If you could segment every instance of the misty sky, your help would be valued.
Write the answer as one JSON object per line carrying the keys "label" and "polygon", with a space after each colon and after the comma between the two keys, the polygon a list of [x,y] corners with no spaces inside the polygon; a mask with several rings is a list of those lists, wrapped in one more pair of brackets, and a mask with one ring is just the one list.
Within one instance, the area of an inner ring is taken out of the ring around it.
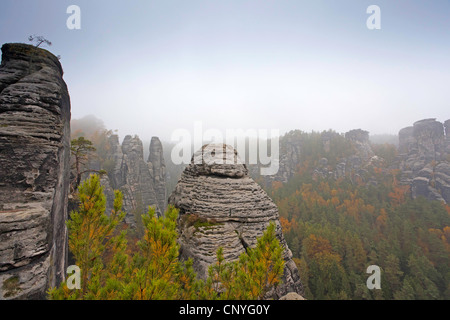
{"label": "misty sky", "polygon": [[[431,117],[443,122],[450,117],[450,0],[419,1],[381,0],[325,1],[246,1],[242,0],[126,1],[66,1],[58,0],[32,1],[0,0],[0,42],[26,42],[30,34],[43,35],[54,43],[45,48],[60,56],[71,98],[73,119],[92,114],[101,118],[109,129],[118,129],[122,139],[125,134],[138,134],[143,140],[155,135],[168,140],[175,129],[193,130],[195,121],[202,121],[204,128],[231,129],[280,129],[281,133],[293,129],[322,131],[332,128],[340,133],[360,127],[373,133],[394,133],[418,120]],[[367,7],[376,3],[381,9],[381,30],[370,30],[366,27]],[[81,8],[81,30],[68,30],[66,8],[73,3]]]}

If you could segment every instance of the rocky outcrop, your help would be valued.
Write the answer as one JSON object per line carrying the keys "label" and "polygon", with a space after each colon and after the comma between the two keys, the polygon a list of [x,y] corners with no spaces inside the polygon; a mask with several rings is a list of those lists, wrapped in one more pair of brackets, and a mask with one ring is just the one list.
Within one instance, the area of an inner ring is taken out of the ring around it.
{"label": "rocky outcrop", "polygon": [[286,182],[297,172],[298,167],[301,162],[303,154],[303,141],[302,136],[300,131],[295,130],[288,133],[280,140],[280,152],[279,169],[277,173],[273,176],[269,176],[266,178],[279,181]]}
{"label": "rocky outcrop", "polygon": [[120,146],[118,135],[111,135],[108,142],[110,147],[108,156],[111,166],[107,171],[108,175],[102,177],[101,181],[107,200],[107,213],[113,208],[114,193],[113,190],[120,190],[123,195],[123,204],[122,208],[126,213],[125,222],[133,228],[136,228],[138,220],[141,214],[147,211],[149,206],[153,207],[158,215],[163,215],[166,205],[166,173],[162,145],[157,137],[153,137],[150,146],[150,153],[147,163],[144,159],[143,144],[138,136],[127,135]]}
{"label": "rocky outcrop", "polygon": [[257,238],[262,235],[264,231],[271,222],[275,223],[277,236],[284,250],[285,267],[282,286],[279,286],[272,296],[278,298],[290,292],[302,293],[302,287],[297,267],[292,259],[292,254],[287,245],[281,230],[277,207],[257,183],[249,177],[246,165],[240,161],[236,151],[230,146],[219,144],[209,144],[194,154],[191,163],[184,171],[174,191],[169,198],[169,204],[173,205],[180,210],[179,223],[179,230],[180,256],[185,259],[192,258],[194,262],[194,268],[200,278],[206,279],[208,266],[215,262],[217,249],[223,246],[225,260],[230,261],[238,259],[239,255],[247,250],[246,248],[255,246]]}
{"label": "rocky outcrop", "polygon": [[294,292],[291,292],[287,294],[280,298],[279,300],[305,300],[305,298],[298,294]]}
{"label": "rocky outcrop", "polygon": [[161,210],[159,209],[152,177],[147,163],[143,157],[143,147],[142,142],[138,136],[133,136],[127,135],[122,144],[122,152],[123,154],[121,166],[121,174],[124,179],[123,184],[118,188],[123,194],[123,209],[127,214],[124,221],[133,227],[136,227],[136,221],[142,213],[146,212],[149,206],[154,207],[158,215],[162,214]]}
{"label": "rocky outcrop", "polygon": [[351,147],[352,153],[351,155],[341,158],[339,162],[333,167],[328,166],[328,158],[322,158],[313,173],[313,176],[319,176],[323,178],[328,177],[336,179],[342,178],[347,176],[352,180],[357,180],[364,181],[367,183],[375,183],[371,178],[367,169],[371,166],[380,165],[383,160],[375,155],[370,145],[369,138],[369,132],[359,129],[355,129],[345,133],[346,143]]}
{"label": "rocky outcrop", "polygon": [[434,119],[425,119],[415,122],[413,126],[413,136],[417,144],[417,153],[423,158],[425,162],[436,161],[441,161],[442,152],[444,149],[444,131],[443,124],[439,122]]}
{"label": "rocky outcrop", "polygon": [[165,211],[167,198],[166,193],[166,169],[165,162],[163,154],[163,148],[161,142],[158,137],[152,137],[149,148],[148,164],[150,172],[152,178],[158,206],[161,212]]}
{"label": "rocky outcrop", "polygon": [[410,126],[400,130],[398,135],[399,141],[399,147],[398,149],[400,154],[408,153],[412,151],[413,149],[417,147],[417,143],[415,138],[414,137],[413,133],[414,127]]}
{"label": "rocky outcrop", "polygon": [[399,167],[402,171],[401,182],[411,186],[412,197],[423,196],[431,200],[439,200],[450,204],[450,153],[449,120],[445,121],[444,124],[433,118],[417,121],[412,126],[400,130],[399,135]]}
{"label": "rocky outcrop", "polygon": [[352,143],[356,150],[356,155],[362,162],[366,162],[375,155],[371,148],[369,140],[369,132],[364,130],[359,129],[355,129],[345,133],[345,138]]}
{"label": "rocky outcrop", "polygon": [[[450,119],[444,122],[445,138],[444,143],[445,149],[444,149],[446,154],[449,155],[450,153]],[[450,159],[447,158],[446,160],[449,161]]]}
{"label": "rocky outcrop", "polygon": [[116,189],[125,184],[126,178],[124,175],[124,170],[122,170],[123,158],[122,146],[120,144],[118,135],[110,135],[108,142],[110,146],[108,157],[112,162],[113,166],[108,172],[109,179],[112,187]]}
{"label": "rocky outcrop", "polygon": [[[313,177],[330,178],[337,179],[345,177],[349,177],[352,179],[359,179],[371,183],[375,181],[371,178],[367,170],[370,166],[379,165],[384,160],[374,155],[370,144],[368,132],[360,129],[354,129],[342,135],[332,131],[325,131],[320,133],[321,145],[320,153],[324,156],[318,160],[318,162],[313,173]],[[313,136],[307,137],[305,133],[297,130],[288,133],[280,139],[280,163],[279,170],[276,175],[264,177],[267,180],[274,181],[288,182],[299,170],[302,165],[304,160],[309,156],[311,151],[304,145],[309,144],[310,147],[314,138]],[[347,147],[348,153],[344,155],[344,153],[339,151],[343,156],[335,163],[331,164],[327,156],[333,147],[336,155],[336,144]],[[252,168],[252,175],[256,171]],[[308,139],[307,143],[304,139]]]}
{"label": "rocky outcrop", "polygon": [[64,279],[67,260],[67,235],[66,226],[69,183],[70,129],[70,100],[67,88],[63,78],[63,70],[57,58],[48,51],[24,44],[3,44],[2,49],[2,62],[0,66],[0,262],[0,299],[17,299],[44,298],[46,290],[50,287],[56,286]]}
{"label": "rocky outcrop", "polygon": [[100,184],[103,189],[103,192],[106,198],[106,206],[105,213],[109,216],[114,208],[114,197],[115,197],[113,188],[111,187],[111,183],[109,178],[107,174],[102,174],[100,177]]}

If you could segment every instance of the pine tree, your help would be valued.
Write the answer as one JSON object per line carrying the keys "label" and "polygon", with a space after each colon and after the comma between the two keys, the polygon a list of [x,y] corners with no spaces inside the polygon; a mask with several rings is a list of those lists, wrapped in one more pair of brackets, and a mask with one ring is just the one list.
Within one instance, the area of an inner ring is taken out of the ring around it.
{"label": "pine tree", "polygon": [[238,276],[239,282],[246,290],[242,292],[249,292],[249,299],[261,299],[269,292],[271,288],[280,283],[280,278],[283,273],[284,267],[284,261],[282,256],[283,250],[275,233],[275,224],[271,223],[261,237],[257,239],[257,244],[256,248],[247,250],[247,255],[241,255],[239,260],[240,268]]}
{"label": "pine tree", "polygon": [[176,221],[178,213],[174,207],[170,206],[163,217],[157,217],[153,208],[149,208],[148,213],[142,216],[144,227],[144,237],[138,242],[139,252],[133,257],[132,270],[132,279],[125,290],[127,295],[126,298],[140,300],[171,299],[175,299],[179,287],[177,281],[177,273],[184,269],[179,267],[178,256],[179,247],[176,241],[177,240]]}
{"label": "pine tree", "polygon": [[382,279],[383,280],[381,288],[382,288],[385,298],[389,299],[393,298],[395,293],[401,288],[401,278],[403,274],[400,268],[400,263],[399,258],[392,254],[389,254],[386,259],[384,263],[384,275]]}
{"label": "pine tree", "polygon": [[261,237],[257,239],[256,248],[250,248],[240,256],[238,261],[225,262],[222,248],[217,251],[217,263],[210,268],[209,276],[206,282],[198,279],[193,269],[193,260],[180,261],[177,228],[178,210],[170,205],[163,217],[157,217],[154,209],[150,207],[147,213],[142,216],[144,234],[137,246],[138,251],[131,256],[126,238],[126,229],[119,232],[116,228],[126,214],[121,211],[122,195],[119,191],[115,191],[114,209],[109,217],[105,214],[106,202],[98,175],[92,175],[79,186],[80,205],[78,211],[73,211],[67,224],[69,235],[69,248],[81,273],[81,288],[70,290],[64,281],[59,288],[49,289],[49,298],[54,300],[65,299],[134,299],[138,300],[157,299],[261,299],[271,290],[280,283],[284,268],[283,250],[275,234],[275,224],[271,223]]}
{"label": "pine tree", "polygon": [[275,224],[271,223],[261,237],[257,239],[257,244],[255,248],[248,248],[246,252],[241,254],[237,261],[225,263],[223,255],[223,248],[219,248],[217,252],[217,263],[209,268],[209,275],[206,285],[210,298],[231,299],[262,299],[275,287],[280,283],[284,268],[283,250],[276,236],[275,229]]}
{"label": "pine tree", "polygon": [[93,145],[91,141],[83,137],[79,137],[79,138],[71,140],[71,155],[74,160],[73,166],[75,170],[75,181],[72,182],[72,189],[75,190],[77,189],[81,182],[82,175],[90,170],[83,170],[83,166],[85,166],[88,160],[88,154],[97,150]]}
{"label": "pine tree", "polygon": [[79,299],[92,299],[99,298],[101,286],[101,278],[104,273],[103,254],[106,248],[112,243],[117,243],[121,244],[122,234],[117,238],[112,237],[113,232],[120,221],[124,219],[125,213],[121,211],[122,203],[122,196],[119,191],[115,191],[114,208],[110,216],[105,215],[106,204],[106,200],[98,175],[91,175],[79,188],[79,200],[80,202],[78,211],[71,212],[70,217],[66,224],[69,232],[69,249],[72,253],[74,257],[75,263],[81,270],[81,290],[68,290],[66,284],[62,283],[59,289],[50,290],[50,298],[57,298],[62,296],[68,299],[74,298]]}

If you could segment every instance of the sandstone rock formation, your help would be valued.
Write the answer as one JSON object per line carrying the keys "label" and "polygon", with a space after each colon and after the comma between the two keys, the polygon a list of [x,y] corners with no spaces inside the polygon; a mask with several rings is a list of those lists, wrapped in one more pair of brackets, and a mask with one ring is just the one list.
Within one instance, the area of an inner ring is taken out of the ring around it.
{"label": "sandstone rock formation", "polygon": [[399,142],[399,147],[398,149],[399,153],[407,153],[411,151],[415,148],[417,143],[415,138],[414,137],[413,132],[413,128],[414,127],[410,126],[404,128],[400,130],[398,134]]}
{"label": "sandstone rock formation", "polygon": [[301,163],[303,152],[303,143],[301,135],[297,134],[300,133],[296,130],[288,133],[281,139],[280,144],[280,152],[279,169],[276,175],[267,177],[270,179],[286,182],[296,173],[298,165]]}
{"label": "sandstone rock formation", "polygon": [[413,197],[422,196],[432,200],[440,200],[450,204],[450,144],[449,127],[450,121],[448,120],[442,123],[433,118],[431,119],[425,119],[415,122],[412,126],[401,129],[399,133],[399,167],[402,171],[401,182],[411,186],[411,192]]}
{"label": "sandstone rock formation", "polygon": [[[368,173],[367,168],[372,165],[377,164],[383,160],[375,155],[370,145],[368,132],[360,129],[356,129],[345,133],[345,144],[351,148],[351,153],[348,155],[339,159],[338,163],[331,165],[328,159],[324,157],[319,160],[318,164],[313,173],[315,177],[328,177],[336,179],[347,176],[353,178],[359,179],[371,183],[372,181]],[[266,180],[273,181],[280,181],[286,183],[292,178],[302,164],[309,151],[305,149],[305,141],[301,131],[296,130],[288,133],[280,139],[280,164],[278,173],[272,176],[265,177]],[[344,140],[343,136],[335,132],[329,131],[325,131],[320,134],[324,156],[329,153],[335,142]],[[252,173],[256,172],[252,167]]]}
{"label": "sandstone rock formation", "polygon": [[298,294],[294,292],[291,292],[281,297],[279,300],[306,300],[305,298]]}
{"label": "sandstone rock formation", "polygon": [[[111,213],[114,207],[114,197],[115,197],[113,188],[112,188],[110,180],[108,176],[109,175],[104,174],[100,176],[100,184],[103,188],[103,192],[105,195],[107,201],[106,202],[106,206],[105,213],[109,216]],[[77,208],[72,209],[77,211]]]}
{"label": "sandstone rock formation", "polygon": [[364,130],[359,129],[355,129],[345,133],[345,138],[353,144],[356,150],[357,156],[364,162],[368,161],[374,154],[371,148],[369,141],[369,132]]}
{"label": "sandstone rock formation", "polygon": [[0,66],[0,262],[0,299],[12,299],[43,298],[47,289],[57,285],[65,276],[67,256],[67,233],[65,225],[69,184],[70,128],[70,100],[67,88],[63,78],[63,70],[57,58],[48,51],[25,44],[3,44],[2,49],[2,62]]}
{"label": "sandstone rock formation", "polygon": [[152,137],[149,148],[148,164],[154,187],[159,209],[163,212],[165,211],[167,198],[166,193],[166,169],[165,162],[163,154],[163,148],[161,142],[158,137]]}
{"label": "sandstone rock formation", "polygon": [[126,212],[125,222],[134,228],[141,214],[147,211],[149,206],[154,207],[158,215],[162,215],[166,207],[166,176],[162,145],[157,137],[153,137],[149,148],[150,152],[147,163],[144,159],[143,145],[138,136],[127,135],[120,146],[118,135],[111,135],[109,138],[110,150],[108,157],[113,163],[112,169],[108,170],[108,175],[102,177],[101,182],[107,198],[107,213],[113,206],[114,195],[113,190],[120,190],[123,194],[123,205],[122,209]]}
{"label": "sandstone rock formation", "polygon": [[179,226],[181,253],[182,258],[194,258],[194,267],[199,277],[206,279],[208,266],[215,262],[217,249],[223,246],[225,259],[229,261],[236,260],[247,248],[256,245],[256,239],[263,234],[270,222],[275,222],[277,236],[284,249],[285,269],[283,279],[283,285],[278,287],[272,296],[278,298],[290,292],[302,293],[302,287],[297,267],[292,259],[292,254],[288,247],[281,231],[277,207],[255,181],[249,177],[246,165],[242,163],[234,149],[229,146],[221,144],[211,144],[205,146],[194,154],[191,163],[184,171],[174,191],[169,198],[169,203],[180,209]]}
{"label": "sandstone rock formation", "polygon": [[[351,155],[344,157],[333,167],[328,166],[328,158],[322,158],[319,162],[318,166],[314,171],[313,175],[324,177],[330,177],[336,179],[347,176],[353,179],[360,179],[367,182],[371,182],[370,176],[366,168],[376,163],[383,161],[377,157],[372,150],[369,140],[369,132],[359,129],[355,129],[345,133],[345,141],[351,146],[353,150]],[[325,133],[325,142],[329,139],[329,133]],[[324,149],[326,146],[324,143]]]}
{"label": "sandstone rock formation", "polygon": [[122,146],[123,157],[122,159],[121,172],[124,178],[124,184],[118,188],[123,194],[123,210],[127,212],[125,222],[134,227],[136,223],[136,219],[151,206],[154,207],[158,215],[163,214],[159,208],[154,188],[153,181],[149,168],[143,157],[143,148],[141,140],[136,136],[127,135],[124,139]]}
{"label": "sandstone rock formation", "polygon": [[[431,200],[439,200],[450,204],[450,119],[442,123],[433,118],[417,121],[411,126],[401,129],[398,134],[399,144],[398,149],[399,155],[398,160],[387,168],[383,159],[375,155],[371,148],[368,132],[360,129],[352,130],[345,134],[346,145],[350,144],[352,148],[349,154],[339,159],[337,163],[332,164],[326,155],[334,147],[336,152],[336,143],[342,143],[342,136],[334,132],[322,132],[320,136],[322,141],[322,158],[318,160],[313,173],[313,177],[340,179],[345,177],[370,184],[377,184],[376,180],[370,173],[370,167],[384,168],[387,174],[393,169],[401,169],[401,184],[410,185],[412,197],[423,196]],[[280,139],[280,168],[276,175],[264,177],[266,182],[277,181],[286,182],[292,178],[302,164],[309,151],[305,147],[304,136],[301,131],[296,130],[288,133]],[[251,168],[252,175],[257,176],[257,168]]]}

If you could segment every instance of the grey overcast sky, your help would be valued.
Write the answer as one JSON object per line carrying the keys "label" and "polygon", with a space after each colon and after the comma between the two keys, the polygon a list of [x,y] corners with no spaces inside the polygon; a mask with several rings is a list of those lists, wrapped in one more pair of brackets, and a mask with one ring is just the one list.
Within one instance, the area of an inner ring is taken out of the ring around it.
{"label": "grey overcast sky", "polygon": [[[354,0],[267,1],[221,0],[145,1],[21,0],[2,0],[0,4],[0,42],[26,42],[30,34],[43,35],[54,43],[46,49],[60,56],[71,97],[73,119],[92,114],[101,118],[109,129],[118,129],[122,139],[126,134],[137,134],[144,140],[156,135],[168,141],[175,128],[193,130],[195,121],[202,121],[203,128],[232,129],[280,129],[281,133],[294,129],[322,131],[330,128],[342,133],[359,127],[373,134],[392,133],[423,118],[437,118],[440,122],[450,118],[450,1]],[[66,27],[67,7],[74,4],[81,8],[81,30],[70,30]],[[366,25],[368,5],[377,4],[381,10],[381,30],[369,30]]]}

